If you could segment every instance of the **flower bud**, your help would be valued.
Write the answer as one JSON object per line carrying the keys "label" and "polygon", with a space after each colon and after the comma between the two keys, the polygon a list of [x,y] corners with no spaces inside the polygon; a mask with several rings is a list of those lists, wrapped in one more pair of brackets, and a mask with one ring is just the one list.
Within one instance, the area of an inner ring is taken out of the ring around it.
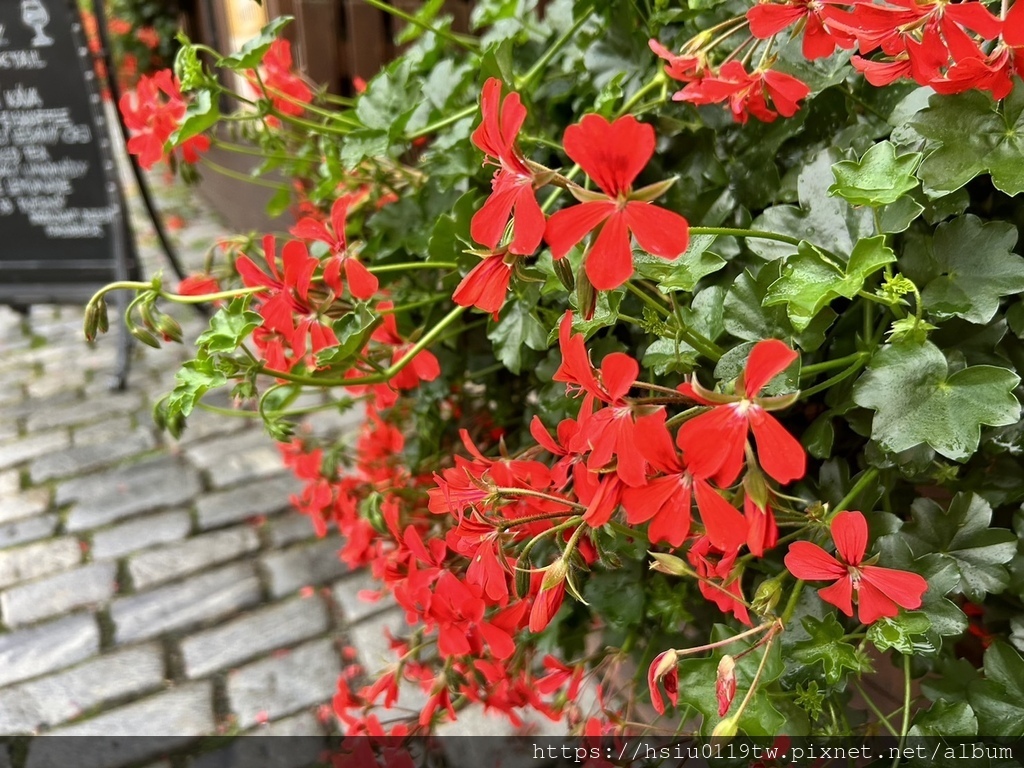
{"label": "flower bud", "polygon": [[651,570],[675,576],[691,576],[695,575],[694,571],[681,559],[673,555],[657,552],[648,552],[654,559],[649,566]]}
{"label": "flower bud", "polygon": [[158,349],[160,348],[160,344],[156,337],[144,329],[134,325],[129,328],[131,335],[139,341],[147,345]]}
{"label": "flower bud", "polygon": [[95,340],[99,329],[101,311],[105,316],[105,306],[101,309],[100,304],[102,298],[94,302],[90,302],[86,307],[83,323],[83,331],[86,338],[90,342]]}
{"label": "flower bud", "polygon": [[735,659],[729,654],[723,656],[717,668],[716,681],[716,695],[718,702],[718,711],[719,717],[724,716],[731,706],[735,696],[737,685],[735,673]]}
{"label": "flower bud", "polygon": [[182,329],[179,323],[173,318],[164,314],[159,317],[157,324],[157,330],[166,341],[171,341],[179,343],[183,341]]}
{"label": "flower bud", "polygon": [[569,569],[568,564],[564,559],[560,558],[544,569],[545,573],[541,586],[541,591],[546,591],[554,588],[564,583],[566,579]]}
{"label": "flower bud", "polygon": [[571,263],[565,258],[561,259],[553,260],[553,269],[556,276],[567,291],[573,291],[575,286],[575,280]]}
{"label": "flower bud", "polygon": [[598,294],[586,273],[585,269],[581,268],[576,278],[577,305],[585,320],[592,320],[596,309]]}
{"label": "flower bud", "polygon": [[755,592],[751,605],[755,612],[760,616],[765,616],[770,615],[779,602],[781,596],[782,588],[780,581],[774,578],[765,580],[760,584]]}

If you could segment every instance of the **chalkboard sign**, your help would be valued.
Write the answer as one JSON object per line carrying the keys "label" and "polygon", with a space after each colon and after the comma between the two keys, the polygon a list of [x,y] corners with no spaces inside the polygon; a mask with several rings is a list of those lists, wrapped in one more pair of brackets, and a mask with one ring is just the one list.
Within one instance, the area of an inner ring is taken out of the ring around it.
{"label": "chalkboard sign", "polygon": [[83,302],[101,286],[116,279],[134,277],[137,271],[133,248],[124,223],[122,196],[118,185],[106,120],[89,52],[84,43],[80,18],[71,0],[0,0],[0,303],[19,304]]}

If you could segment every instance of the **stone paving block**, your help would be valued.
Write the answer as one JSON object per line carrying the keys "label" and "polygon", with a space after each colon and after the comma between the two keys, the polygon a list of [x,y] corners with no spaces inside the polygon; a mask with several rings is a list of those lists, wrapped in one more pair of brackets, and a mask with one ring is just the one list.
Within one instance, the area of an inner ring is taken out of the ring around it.
{"label": "stone paving block", "polygon": [[372,615],[395,605],[394,599],[389,595],[383,596],[376,600],[364,599],[360,593],[371,593],[375,594],[381,591],[381,583],[372,577],[371,573],[364,569],[350,574],[333,584],[331,589],[332,597],[338,607],[345,622],[350,625],[360,621]]}
{"label": "stone paving block", "polygon": [[72,481],[66,485],[75,483],[73,492],[58,486],[56,503],[61,504],[61,498],[74,494],[74,498],[78,499],[67,517],[67,529],[73,532],[101,526],[141,512],[180,505],[189,502],[201,492],[201,486],[197,472],[178,461],[162,459],[134,467],[125,468],[103,475],[95,474],[81,481]]}
{"label": "stone paving block", "polygon": [[181,629],[230,614],[259,603],[261,599],[260,586],[252,564],[244,563],[229,566],[196,576],[186,581],[169,585],[136,595],[119,598],[112,603],[110,613],[115,626],[115,638],[118,643],[150,638],[171,631]]}
{"label": "stone paving block", "polygon": [[11,588],[0,594],[0,607],[5,623],[13,628],[70,611],[76,608],[107,601],[116,591],[116,565],[111,562],[91,564]]}
{"label": "stone paving block", "polygon": [[403,611],[398,607],[382,612],[347,629],[349,644],[356,651],[359,661],[371,678],[397,659],[388,646],[385,630],[390,631],[393,636],[398,636],[404,633],[407,628]]}
{"label": "stone paving block", "polygon": [[47,514],[22,519],[6,524],[0,525],[0,549],[52,536],[59,522],[57,516],[53,514]]}
{"label": "stone paving block", "polygon": [[91,552],[93,559],[116,558],[149,547],[181,540],[187,537],[191,529],[191,517],[185,509],[166,512],[146,515],[138,519],[125,522],[93,533]]}
{"label": "stone paving block", "polygon": [[[183,446],[191,445],[213,437],[250,431],[263,433],[262,427],[247,424],[248,419],[240,417],[227,417],[197,409],[188,418],[185,429],[177,444]],[[222,398],[212,395],[203,401],[222,407],[231,407],[230,400],[226,397]],[[168,438],[172,443],[174,438]]]}
{"label": "stone paving block", "polygon": [[271,514],[290,508],[290,496],[301,491],[301,484],[289,473],[251,483],[231,490],[208,494],[199,500],[196,505],[200,529],[205,530],[243,521],[253,516]]}
{"label": "stone paving block", "polygon": [[100,421],[114,415],[136,412],[142,409],[142,393],[127,391],[128,392],[99,394],[92,396],[86,401],[34,411],[26,416],[25,425],[28,432],[36,432],[56,427],[80,425]]}
{"label": "stone paving block", "polygon": [[50,493],[48,489],[39,488],[20,491],[15,491],[10,497],[0,497],[0,523],[5,523],[10,521],[38,515],[44,512],[49,505]]}
{"label": "stone paving block", "polygon": [[164,681],[162,649],[157,643],[118,651],[86,662],[66,671],[0,690],[0,733],[8,735],[34,732],[40,727],[58,725],[79,716],[83,712],[119,698],[143,693],[160,687]]}
{"label": "stone paving block", "polygon": [[13,421],[4,421],[0,423],[0,443],[6,442],[17,438],[19,434],[19,429],[17,423]]}
{"label": "stone paving block", "polygon": [[309,540],[315,538],[316,534],[310,518],[293,510],[289,510],[268,520],[265,528],[266,534],[270,547],[277,549],[299,541]]}
{"label": "stone paving block", "polygon": [[0,687],[61,669],[98,653],[99,647],[99,630],[95,617],[86,615],[76,615],[24,630],[0,635]]}
{"label": "stone paving block", "polygon": [[335,692],[337,678],[340,672],[340,660],[331,640],[326,639],[312,642],[294,649],[287,654],[262,660],[234,671],[227,676],[227,693],[231,711],[235,713],[240,728],[248,728],[265,718],[272,719],[292,713],[302,708],[330,700]]}
{"label": "stone paving block", "polygon": [[283,465],[282,457],[273,440],[262,431],[249,431],[208,440],[185,448],[185,454],[193,465],[206,471],[213,486],[219,488],[231,486],[243,481],[250,481],[281,472]]}
{"label": "stone paving block", "polygon": [[[133,431],[132,418],[126,415],[105,418],[100,422],[73,428],[72,441],[74,446],[98,445],[119,440],[125,435],[129,434]],[[139,429],[154,433],[147,415],[142,412],[139,419]]]}
{"label": "stone paving block", "polygon": [[[93,736],[87,743],[76,739],[35,739],[30,742],[25,768],[112,768],[158,757],[199,737],[215,733],[215,724],[212,706],[212,684],[207,682],[189,684],[110,711],[76,724],[55,729],[49,733],[56,736]],[[124,738],[144,735],[151,738]]]}
{"label": "stone paving block", "polygon": [[141,590],[176,579],[203,569],[230,561],[246,553],[254,551],[259,548],[259,538],[251,527],[242,526],[188,539],[178,543],[137,554],[128,561],[128,568],[134,590]]}
{"label": "stone paving block", "polygon": [[55,572],[72,568],[80,563],[82,554],[79,542],[71,537],[63,537],[12,549],[0,550],[0,588],[48,575]]}
{"label": "stone paving block", "polygon": [[6,497],[17,495],[21,487],[20,473],[16,470],[5,470],[0,473],[0,503],[6,502]]}
{"label": "stone paving block", "polygon": [[30,466],[30,476],[33,483],[41,483],[51,479],[79,474],[113,465],[121,460],[153,449],[157,445],[153,433],[143,428],[118,439],[97,444],[80,445],[39,457]]}
{"label": "stone paving block", "polygon": [[[0,421],[25,418],[35,412],[48,410],[75,402],[80,402],[79,392],[70,389],[66,389],[55,393],[37,397],[23,398],[16,403],[3,407],[0,411]],[[24,365],[29,362],[26,356],[18,354],[18,365]],[[66,360],[68,350],[64,349],[63,354]]]}
{"label": "stone paving block", "polygon": [[70,438],[66,431],[55,431],[31,435],[0,445],[0,469],[11,467],[30,461],[35,458],[49,453],[67,448],[70,444]]}
{"label": "stone paving block", "polygon": [[260,558],[261,568],[266,575],[271,595],[278,597],[292,593],[304,586],[321,584],[347,573],[347,567],[337,556],[342,544],[335,535],[306,545],[301,545],[266,554]]}
{"label": "stone paving block", "polygon": [[326,632],[329,627],[329,616],[323,602],[315,597],[295,599],[256,611],[223,625],[193,635],[180,642],[187,677],[193,678],[202,677],[214,671],[232,666],[275,649],[288,646]]}

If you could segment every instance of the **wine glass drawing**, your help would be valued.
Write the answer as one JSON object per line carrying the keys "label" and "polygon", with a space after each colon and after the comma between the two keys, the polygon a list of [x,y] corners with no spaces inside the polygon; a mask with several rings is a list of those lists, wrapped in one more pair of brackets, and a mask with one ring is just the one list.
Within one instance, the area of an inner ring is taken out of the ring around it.
{"label": "wine glass drawing", "polygon": [[41,0],[21,0],[21,15],[23,23],[34,30],[35,36],[31,42],[32,47],[40,47],[53,45],[54,40],[46,34],[44,30],[50,19],[49,13]]}

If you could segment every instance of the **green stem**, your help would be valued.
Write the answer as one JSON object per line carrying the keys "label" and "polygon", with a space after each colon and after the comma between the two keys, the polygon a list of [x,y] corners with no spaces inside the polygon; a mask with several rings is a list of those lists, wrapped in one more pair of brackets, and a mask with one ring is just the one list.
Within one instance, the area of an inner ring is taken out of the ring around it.
{"label": "green stem", "polygon": [[[912,693],[911,664],[911,655],[904,655],[903,659],[904,677],[904,702],[902,720],[899,738],[899,754],[903,753],[910,724],[910,720]],[[898,755],[893,764],[893,768],[897,768],[900,764],[900,758]]]}
{"label": "green stem", "polygon": [[186,295],[170,293],[161,291],[159,296],[169,301],[180,304],[198,304],[207,303],[220,300],[255,294],[267,290],[265,287],[260,286],[233,290],[223,291],[210,294],[194,295]]}
{"label": "green stem", "polygon": [[798,579],[795,584],[783,612],[780,621],[784,627],[791,621],[792,617],[796,610],[805,582]]}
{"label": "green stem", "polygon": [[435,133],[440,130],[464,119],[475,115],[479,109],[478,105],[473,104],[447,117],[430,124],[413,132],[406,134],[405,139],[409,141]]}
{"label": "green stem", "polygon": [[660,88],[665,77],[660,67],[656,75],[633,94],[616,113],[616,117],[620,117],[627,114],[649,93]]}
{"label": "green stem", "polygon": [[533,81],[542,74],[545,68],[559,51],[575,39],[576,34],[589,19],[594,9],[592,7],[587,9],[575,23],[560,36],[556,40],[534,64],[527,73],[517,80],[515,86],[518,91],[528,87]]}
{"label": "green stem", "polygon": [[458,265],[453,262],[437,262],[425,261],[423,262],[411,262],[396,264],[392,264],[373,266],[368,267],[366,270],[373,274],[381,274],[408,270],[429,269],[455,269]]}
{"label": "green stem", "polygon": [[766,231],[726,227],[698,227],[692,226],[688,229],[691,235],[716,235],[773,240],[796,246],[800,243],[801,239],[786,235]]}
{"label": "green stem", "polygon": [[290,191],[290,187],[286,185],[269,181],[238,172],[216,163],[205,156],[201,156],[200,161],[203,165],[220,174],[226,177],[260,186],[277,190],[285,189]]}
{"label": "green stem", "polygon": [[266,153],[261,150],[225,141],[212,135],[210,137],[214,146],[235,153],[261,157],[267,159],[292,161],[300,159],[293,155],[278,153]]}
{"label": "green stem", "polygon": [[379,0],[363,0],[369,5],[403,20],[425,31],[430,32],[447,41],[463,48],[471,52],[475,52],[479,48],[472,39],[436,28],[399,9]]}
{"label": "green stem", "polygon": [[843,367],[857,361],[868,353],[862,352],[858,352],[843,357],[805,366],[801,370],[800,374],[801,378],[805,376],[813,376],[819,373]]}
{"label": "green stem", "polygon": [[876,467],[871,467],[864,472],[851,489],[843,498],[839,503],[834,511],[829,516],[829,520],[840,512],[848,509],[848,505],[852,503],[865,489],[877,480],[880,471]]}
{"label": "green stem", "polygon": [[882,713],[880,709],[859,683],[853,681],[854,686],[868,707],[879,719],[882,724],[889,732],[894,737],[899,738],[899,735],[892,725],[888,718]]}
{"label": "green stem", "polygon": [[834,376],[810,388],[801,391],[800,396],[801,400],[808,398],[820,392],[828,389],[859,372],[867,363],[868,357],[865,355],[845,370]]}

